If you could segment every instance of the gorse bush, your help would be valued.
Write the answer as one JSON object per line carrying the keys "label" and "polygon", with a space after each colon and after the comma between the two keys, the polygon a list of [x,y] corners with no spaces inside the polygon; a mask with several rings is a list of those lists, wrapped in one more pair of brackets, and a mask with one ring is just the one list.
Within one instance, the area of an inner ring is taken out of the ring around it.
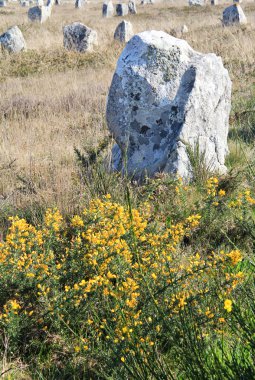
{"label": "gorse bush", "polygon": [[[199,200],[196,213],[192,213],[182,219],[174,212],[162,221],[160,209],[147,201],[141,203],[138,208],[133,208],[130,201],[126,206],[113,202],[110,195],[92,201],[82,214],[65,221],[57,209],[47,210],[42,226],[35,227],[16,217],[11,219],[11,224],[5,240],[0,246],[0,330],[2,337],[2,352],[6,352],[9,360],[19,358],[28,363],[35,378],[160,379],[243,379],[255,374],[254,349],[255,320],[254,315],[254,269],[250,256],[236,245],[234,236],[242,235],[244,247],[250,247],[247,236],[254,232],[253,219],[255,200],[248,189],[228,198],[217,178],[209,178]],[[189,188],[178,181],[174,183],[175,198],[188,197]],[[221,236],[216,244],[205,242],[220,232]],[[222,219],[218,218],[216,227],[214,223],[216,214],[222,214]],[[204,230],[204,245],[200,237]],[[229,239],[221,240],[227,233]],[[234,228],[233,237],[229,234]]]}

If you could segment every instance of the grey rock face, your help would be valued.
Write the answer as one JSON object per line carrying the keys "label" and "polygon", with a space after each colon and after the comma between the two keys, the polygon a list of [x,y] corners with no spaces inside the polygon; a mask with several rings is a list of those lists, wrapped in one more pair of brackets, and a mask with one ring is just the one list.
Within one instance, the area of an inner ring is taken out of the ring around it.
{"label": "grey rock face", "polygon": [[134,33],[133,32],[132,24],[131,23],[124,20],[117,26],[117,27],[114,34],[114,38],[115,40],[119,40],[121,42],[126,42],[130,40]]}
{"label": "grey rock face", "polygon": [[81,52],[89,51],[93,50],[93,46],[98,44],[97,43],[97,32],[91,29],[82,23],[76,22],[75,23],[68,25],[63,28],[64,41],[64,45],[65,49],[70,50]]}
{"label": "grey rock face", "polygon": [[113,169],[123,171],[125,170],[139,180],[146,174],[151,177],[157,172],[173,173],[187,179],[192,178],[192,170],[187,147],[194,149],[198,146],[201,153],[210,170],[223,173],[227,170],[224,164],[225,156],[228,150],[227,143],[231,97],[231,82],[227,71],[223,66],[221,58],[213,54],[201,54],[193,50],[186,41],[175,38],[163,32],[151,31],[135,35],[127,44],[119,58],[109,91],[106,115],[108,127],[117,143],[113,150]]}
{"label": "grey rock face", "polygon": [[136,4],[135,0],[129,0],[128,5],[128,12],[131,14],[137,14]]}
{"label": "grey rock face", "polygon": [[189,0],[189,5],[191,6],[195,6],[193,5],[198,6],[204,6],[206,4],[206,0]]}
{"label": "grey rock face", "polygon": [[26,43],[24,39],[23,35],[21,31],[17,26],[12,26],[14,27],[9,28],[5,33],[0,36],[0,43],[2,47],[10,53],[18,53],[23,50],[26,50]]}
{"label": "grey rock face", "polygon": [[128,14],[128,8],[127,4],[117,4],[116,7],[116,15],[119,16],[124,16]]}
{"label": "grey rock face", "polygon": [[30,8],[28,11],[28,16],[29,20],[33,22],[37,22],[44,23],[51,15],[51,6],[37,6]]}
{"label": "grey rock face", "polygon": [[103,3],[102,12],[103,17],[109,18],[110,17],[114,16],[114,7],[112,1],[108,1],[108,2]]}
{"label": "grey rock face", "polygon": [[247,22],[246,16],[245,15],[240,5],[236,4],[235,4],[226,8],[223,12],[223,19],[222,21],[224,26],[229,26],[235,24],[246,24]]}

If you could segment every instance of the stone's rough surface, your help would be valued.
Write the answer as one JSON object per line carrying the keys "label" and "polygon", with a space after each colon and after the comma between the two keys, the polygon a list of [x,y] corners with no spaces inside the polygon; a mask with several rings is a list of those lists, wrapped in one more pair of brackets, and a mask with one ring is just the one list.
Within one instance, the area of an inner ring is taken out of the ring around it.
{"label": "stone's rough surface", "polygon": [[116,12],[117,16],[124,16],[128,14],[128,8],[127,4],[117,4],[116,7]]}
{"label": "stone's rough surface", "polygon": [[112,1],[109,1],[104,3],[102,9],[102,13],[103,17],[109,18],[110,17],[114,16],[114,7]]}
{"label": "stone's rough surface", "polygon": [[227,140],[231,102],[231,82],[227,71],[223,66],[221,58],[213,54],[201,54],[193,50],[186,41],[175,38],[163,32],[151,31],[135,35],[127,44],[119,58],[109,91],[106,116],[109,129],[117,143],[113,150],[113,166],[115,170],[125,170],[139,180],[146,174],[151,177],[157,172],[173,173],[187,179],[192,178],[192,170],[189,158],[189,150],[198,148],[206,164],[210,170],[224,173],[226,169],[224,162],[227,151]]}
{"label": "stone's rough surface", "polygon": [[23,50],[26,50],[26,43],[24,39],[23,35],[19,28],[17,26],[13,26],[0,36],[0,45],[10,53],[18,53]]}
{"label": "stone's rough surface", "polygon": [[114,39],[118,40],[121,42],[126,42],[130,40],[134,33],[133,32],[132,24],[131,23],[124,20],[117,26],[117,27],[114,34]]}
{"label": "stone's rough surface", "polygon": [[191,6],[195,5],[196,6],[202,6],[206,4],[206,0],[189,0],[189,5]]}
{"label": "stone's rough surface", "polygon": [[128,5],[128,12],[131,14],[137,14],[136,4],[135,0],[129,0]]}
{"label": "stone's rough surface", "polygon": [[76,22],[75,23],[68,25],[63,28],[64,42],[64,47],[68,50],[72,50],[80,52],[90,51],[93,50],[93,46],[98,44],[97,43],[97,32],[91,29],[82,23]]}
{"label": "stone's rough surface", "polygon": [[30,8],[28,11],[28,16],[29,20],[33,22],[37,21],[41,23],[44,23],[51,15],[51,7],[45,6],[37,6]]}
{"label": "stone's rough surface", "polygon": [[229,26],[235,24],[246,24],[247,22],[246,16],[245,15],[240,5],[236,4],[235,4],[226,8],[223,12],[223,19],[222,21],[224,26]]}

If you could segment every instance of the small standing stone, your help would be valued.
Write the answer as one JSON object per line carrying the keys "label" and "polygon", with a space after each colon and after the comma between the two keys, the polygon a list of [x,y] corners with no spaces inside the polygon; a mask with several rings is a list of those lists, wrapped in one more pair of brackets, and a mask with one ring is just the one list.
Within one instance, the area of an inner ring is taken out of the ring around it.
{"label": "small standing stone", "polygon": [[80,52],[84,52],[93,50],[93,46],[98,44],[97,43],[97,32],[91,29],[82,23],[76,22],[75,23],[68,25],[63,28],[64,42],[64,48],[68,50],[71,50]]}
{"label": "small standing stone", "polygon": [[21,31],[17,26],[12,26],[14,27],[9,28],[5,33],[0,36],[0,43],[2,47],[10,53],[18,53],[23,50],[26,50],[26,44],[25,40]]}
{"label": "small standing stone", "polygon": [[132,25],[130,22],[123,20],[117,27],[114,34],[114,38],[115,40],[119,40],[121,42],[128,42],[133,35],[134,34],[133,31]]}
{"label": "small standing stone", "polygon": [[135,0],[129,0],[128,5],[128,12],[131,14],[137,14],[136,4]]}
{"label": "small standing stone", "polygon": [[37,6],[30,8],[28,11],[28,17],[30,21],[34,22],[38,21],[36,22],[44,23],[51,15],[51,7],[45,6]]}
{"label": "small standing stone", "polygon": [[235,4],[226,8],[223,13],[223,19],[222,21],[224,26],[228,26],[236,24],[246,24],[247,22],[246,16],[245,15],[240,5],[239,4]]}
{"label": "small standing stone", "polygon": [[116,12],[117,16],[124,16],[128,14],[128,8],[127,4],[117,4],[116,7]]}
{"label": "small standing stone", "polygon": [[75,0],[75,8],[77,8],[77,9],[82,7],[83,5],[83,0]]}
{"label": "small standing stone", "polygon": [[111,0],[107,2],[105,2],[103,3],[102,12],[103,17],[104,17],[108,18],[113,16],[114,14],[114,7],[112,2]]}

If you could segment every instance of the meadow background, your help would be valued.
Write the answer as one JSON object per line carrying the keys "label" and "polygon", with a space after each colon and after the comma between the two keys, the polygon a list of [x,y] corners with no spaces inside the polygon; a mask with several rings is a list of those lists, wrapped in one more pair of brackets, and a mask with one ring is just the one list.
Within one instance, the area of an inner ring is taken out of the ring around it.
{"label": "meadow background", "polygon": [[[230,2],[223,2],[218,6],[188,7],[181,1],[162,1],[152,6],[137,6],[139,14],[125,17],[133,23],[134,33],[153,29],[173,33],[176,28],[186,23],[190,32],[184,36],[193,49],[204,53],[211,52],[221,56],[233,83],[232,106],[229,137],[228,174],[220,178],[210,174],[197,153],[192,151],[194,181],[189,185],[162,175],[140,185],[107,170],[112,143],[105,121],[105,104],[112,76],[123,45],[113,39],[114,30],[122,18],[102,19],[101,3],[92,1],[78,11],[70,1],[54,8],[50,19],[43,25],[27,23],[27,9],[14,2],[0,9],[0,33],[17,24],[24,34],[28,50],[17,55],[0,54],[0,219],[1,235],[0,272],[0,320],[2,377],[13,379],[219,379],[251,379],[255,377],[254,349],[255,322],[254,281],[254,151],[255,117],[254,113],[255,3],[246,1],[242,5],[249,24],[239,27],[222,28],[220,20],[223,10]],[[99,46],[91,53],[81,54],[63,50],[62,27],[74,21],[79,21],[98,31]]]}

